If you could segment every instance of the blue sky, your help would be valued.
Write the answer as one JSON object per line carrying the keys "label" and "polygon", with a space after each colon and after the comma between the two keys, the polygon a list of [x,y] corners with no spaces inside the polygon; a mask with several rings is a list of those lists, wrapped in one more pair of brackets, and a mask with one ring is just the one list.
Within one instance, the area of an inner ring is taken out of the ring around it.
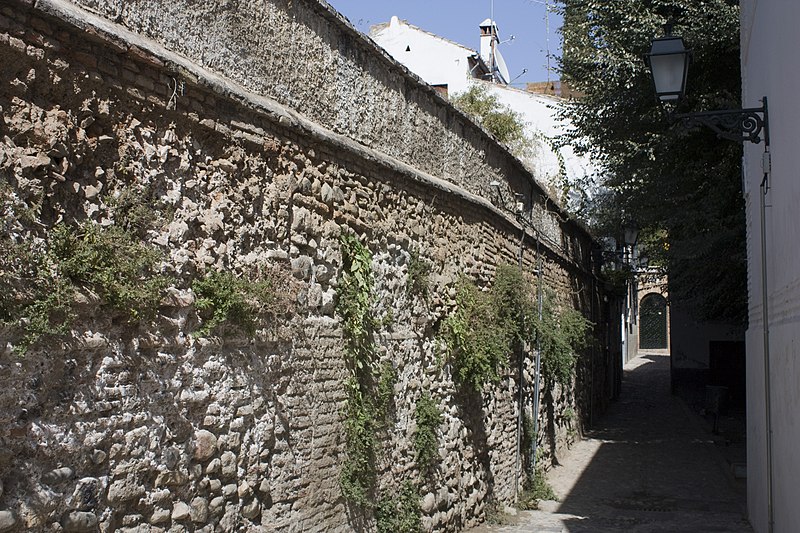
{"label": "blue sky", "polygon": [[[327,0],[334,8],[348,18],[355,27],[368,34],[370,26],[389,21],[393,14],[425,30],[477,50],[479,46],[479,23],[491,15],[492,0],[403,0],[399,1],[377,0]],[[517,77],[526,67],[529,71],[515,80],[514,86],[524,86],[524,82],[547,81],[547,37],[545,17],[545,0],[494,0],[493,5],[494,17],[499,29],[501,42],[515,35],[513,42],[502,44],[500,49],[507,64],[512,78]],[[560,55],[560,35],[557,31],[561,24],[560,16],[550,12],[549,19],[550,30],[549,37],[551,55]],[[558,79],[558,74],[553,71],[549,79]],[[552,68],[556,66],[555,60],[551,60]],[[546,0],[552,7],[554,0]]]}

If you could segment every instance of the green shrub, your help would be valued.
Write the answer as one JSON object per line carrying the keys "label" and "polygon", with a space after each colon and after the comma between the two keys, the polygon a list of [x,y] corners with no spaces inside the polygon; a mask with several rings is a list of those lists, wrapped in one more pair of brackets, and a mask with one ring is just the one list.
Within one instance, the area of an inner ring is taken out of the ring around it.
{"label": "green shrub", "polygon": [[206,336],[222,325],[227,323],[239,328],[249,335],[253,334],[258,323],[258,318],[264,309],[269,307],[276,297],[276,292],[271,280],[249,281],[239,277],[229,271],[211,271],[204,278],[193,280],[192,289],[196,296],[195,305],[203,319],[203,326],[195,333],[199,336]]}
{"label": "green shrub", "polygon": [[407,280],[406,289],[407,293],[425,298],[428,294],[429,288],[429,277],[432,265],[420,257],[419,252],[415,249],[411,249],[408,265]]}
{"label": "green shrub", "polygon": [[587,333],[591,323],[579,311],[572,308],[556,309],[553,296],[549,293],[543,300],[543,311],[541,319],[532,320],[533,333],[537,340],[541,351],[541,371],[546,386],[550,386],[554,383],[569,384],[572,378],[579,351],[586,347],[588,343]]}
{"label": "green shrub", "polygon": [[157,267],[162,255],[152,247],[140,241],[130,232],[114,226],[106,227],[87,223],[79,225],[60,224],[51,229],[46,241],[4,242],[0,245],[0,290],[3,294],[0,303],[0,322],[21,328],[22,336],[14,347],[21,354],[42,337],[68,333],[76,317],[73,306],[77,289],[92,291],[100,298],[100,303],[115,310],[131,323],[155,317],[165,289],[170,283],[170,279],[159,273]]}
{"label": "green shrub", "polygon": [[462,384],[480,392],[486,383],[495,383],[499,380],[501,368],[507,365],[509,353],[514,349],[514,345],[525,337],[525,317],[530,313],[531,301],[520,270],[516,267],[503,265],[499,267],[491,291],[482,291],[464,277],[458,281],[455,312],[444,320],[443,333],[449,358],[452,362],[456,379]]}
{"label": "green shrub", "polygon": [[102,301],[125,315],[129,321],[152,319],[156,314],[165,289],[171,283],[168,278],[157,271],[157,263],[163,258],[159,251],[137,239],[130,232],[114,226],[106,228],[90,224],[75,227],[59,225],[52,232],[50,238],[50,250],[62,274],[76,285],[88,288],[96,293]]}
{"label": "green shrub", "polygon": [[383,497],[378,501],[375,511],[377,533],[417,533],[422,531],[420,503],[420,496],[412,483],[406,482],[400,490],[394,492],[392,498]]}
{"label": "green shrub", "polygon": [[424,392],[417,402],[414,413],[416,425],[416,430],[413,437],[413,442],[416,453],[417,464],[422,472],[428,471],[434,467],[439,458],[439,451],[437,431],[443,420],[442,414],[436,402],[429,393]]}

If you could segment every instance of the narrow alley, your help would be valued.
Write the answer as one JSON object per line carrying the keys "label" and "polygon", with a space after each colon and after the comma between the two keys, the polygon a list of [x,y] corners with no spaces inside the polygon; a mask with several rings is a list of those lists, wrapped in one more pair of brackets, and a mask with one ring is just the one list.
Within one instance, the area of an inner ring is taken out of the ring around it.
{"label": "narrow alley", "polygon": [[540,502],[540,510],[520,512],[515,525],[485,526],[476,529],[471,533],[498,532],[543,532],[592,533],[626,531],[630,533],[727,532],[752,532],[745,516],[744,486],[738,486],[726,469],[725,463],[700,419],[669,391],[669,355],[642,355],[626,365],[622,394],[584,439],[576,444],[560,465],[549,471],[548,480],[560,500]]}

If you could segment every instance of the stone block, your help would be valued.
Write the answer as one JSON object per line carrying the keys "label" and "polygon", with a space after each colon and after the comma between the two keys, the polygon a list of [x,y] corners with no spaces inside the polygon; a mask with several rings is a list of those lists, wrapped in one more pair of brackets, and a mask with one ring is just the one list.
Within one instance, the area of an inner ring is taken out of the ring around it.
{"label": "stone block", "polygon": [[176,521],[184,520],[190,517],[191,511],[190,507],[185,503],[180,501],[175,503],[172,510],[171,515],[172,520],[178,520]]}
{"label": "stone block", "polygon": [[85,532],[91,532],[96,531],[98,523],[98,518],[93,512],[72,511],[64,514],[60,522],[62,527],[65,532],[74,532],[78,533]]}
{"label": "stone block", "polygon": [[69,481],[74,475],[74,471],[68,467],[62,467],[50,471],[42,475],[42,482],[49,485],[58,485]]}
{"label": "stone block", "polygon": [[212,433],[206,430],[200,430],[195,433],[195,444],[193,458],[198,461],[204,462],[210,459],[217,451],[217,437]]}
{"label": "stone block", "polygon": [[0,533],[5,533],[13,531],[16,527],[18,521],[15,515],[12,511],[8,510],[0,510]]}

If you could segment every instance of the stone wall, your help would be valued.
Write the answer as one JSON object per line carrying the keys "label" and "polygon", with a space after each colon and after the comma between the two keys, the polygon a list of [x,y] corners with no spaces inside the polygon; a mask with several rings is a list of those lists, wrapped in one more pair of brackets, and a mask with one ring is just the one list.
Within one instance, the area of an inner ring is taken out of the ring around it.
{"label": "stone wall", "polygon": [[[375,338],[380,357],[397,371],[391,426],[380,431],[379,490],[385,496],[420,476],[412,444],[414,406],[424,392],[432,394],[444,413],[438,436],[441,458],[434,477],[419,483],[424,526],[431,531],[457,530],[481,521],[490,502],[513,504],[517,483],[518,361],[468,411],[460,398],[436,337],[442,321],[453,310],[456,281],[464,274],[486,287],[499,265],[520,262],[532,283],[540,260],[544,284],[604,325],[588,262],[589,236],[547,204],[519,163],[475,126],[370,45],[327,8],[315,2],[269,3],[246,12],[242,2],[214,2],[214,8],[162,2],[88,3],[109,19],[97,18],[63,1],[6,2],[0,10],[0,108],[0,175],[2,179],[3,245],[44,247],[56,227],[122,227],[120,199],[133,197],[150,221],[136,230],[144,242],[163,253],[158,270],[172,280],[155,318],[134,320],[115,311],[88,286],[71,306],[77,317],[67,334],[43,337],[20,356],[20,325],[4,323],[0,332],[0,531],[187,531],[346,531],[375,528],[369,514],[363,523],[342,498],[338,475],[347,452],[341,427],[348,369],[335,294],[342,275],[341,233],[355,233],[372,253],[376,283],[374,313],[382,319]],[[254,333],[231,327],[204,337],[196,334],[203,320],[191,282],[215,269],[248,279],[265,275],[274,282],[277,305],[260,318]],[[606,364],[601,353],[580,363],[576,388],[556,395],[580,413],[605,401]],[[503,193],[524,192],[532,220],[524,225],[482,197],[490,178],[501,180]],[[416,253],[432,267],[428,299],[407,292],[409,264]],[[541,410],[554,452],[569,438],[570,423]],[[249,46],[267,36],[293,41],[304,46]],[[194,34],[212,21],[218,32]],[[122,22],[145,36],[134,34],[108,20]],[[531,382],[530,359],[526,357],[524,379]],[[146,38],[160,35],[168,50]]]}

